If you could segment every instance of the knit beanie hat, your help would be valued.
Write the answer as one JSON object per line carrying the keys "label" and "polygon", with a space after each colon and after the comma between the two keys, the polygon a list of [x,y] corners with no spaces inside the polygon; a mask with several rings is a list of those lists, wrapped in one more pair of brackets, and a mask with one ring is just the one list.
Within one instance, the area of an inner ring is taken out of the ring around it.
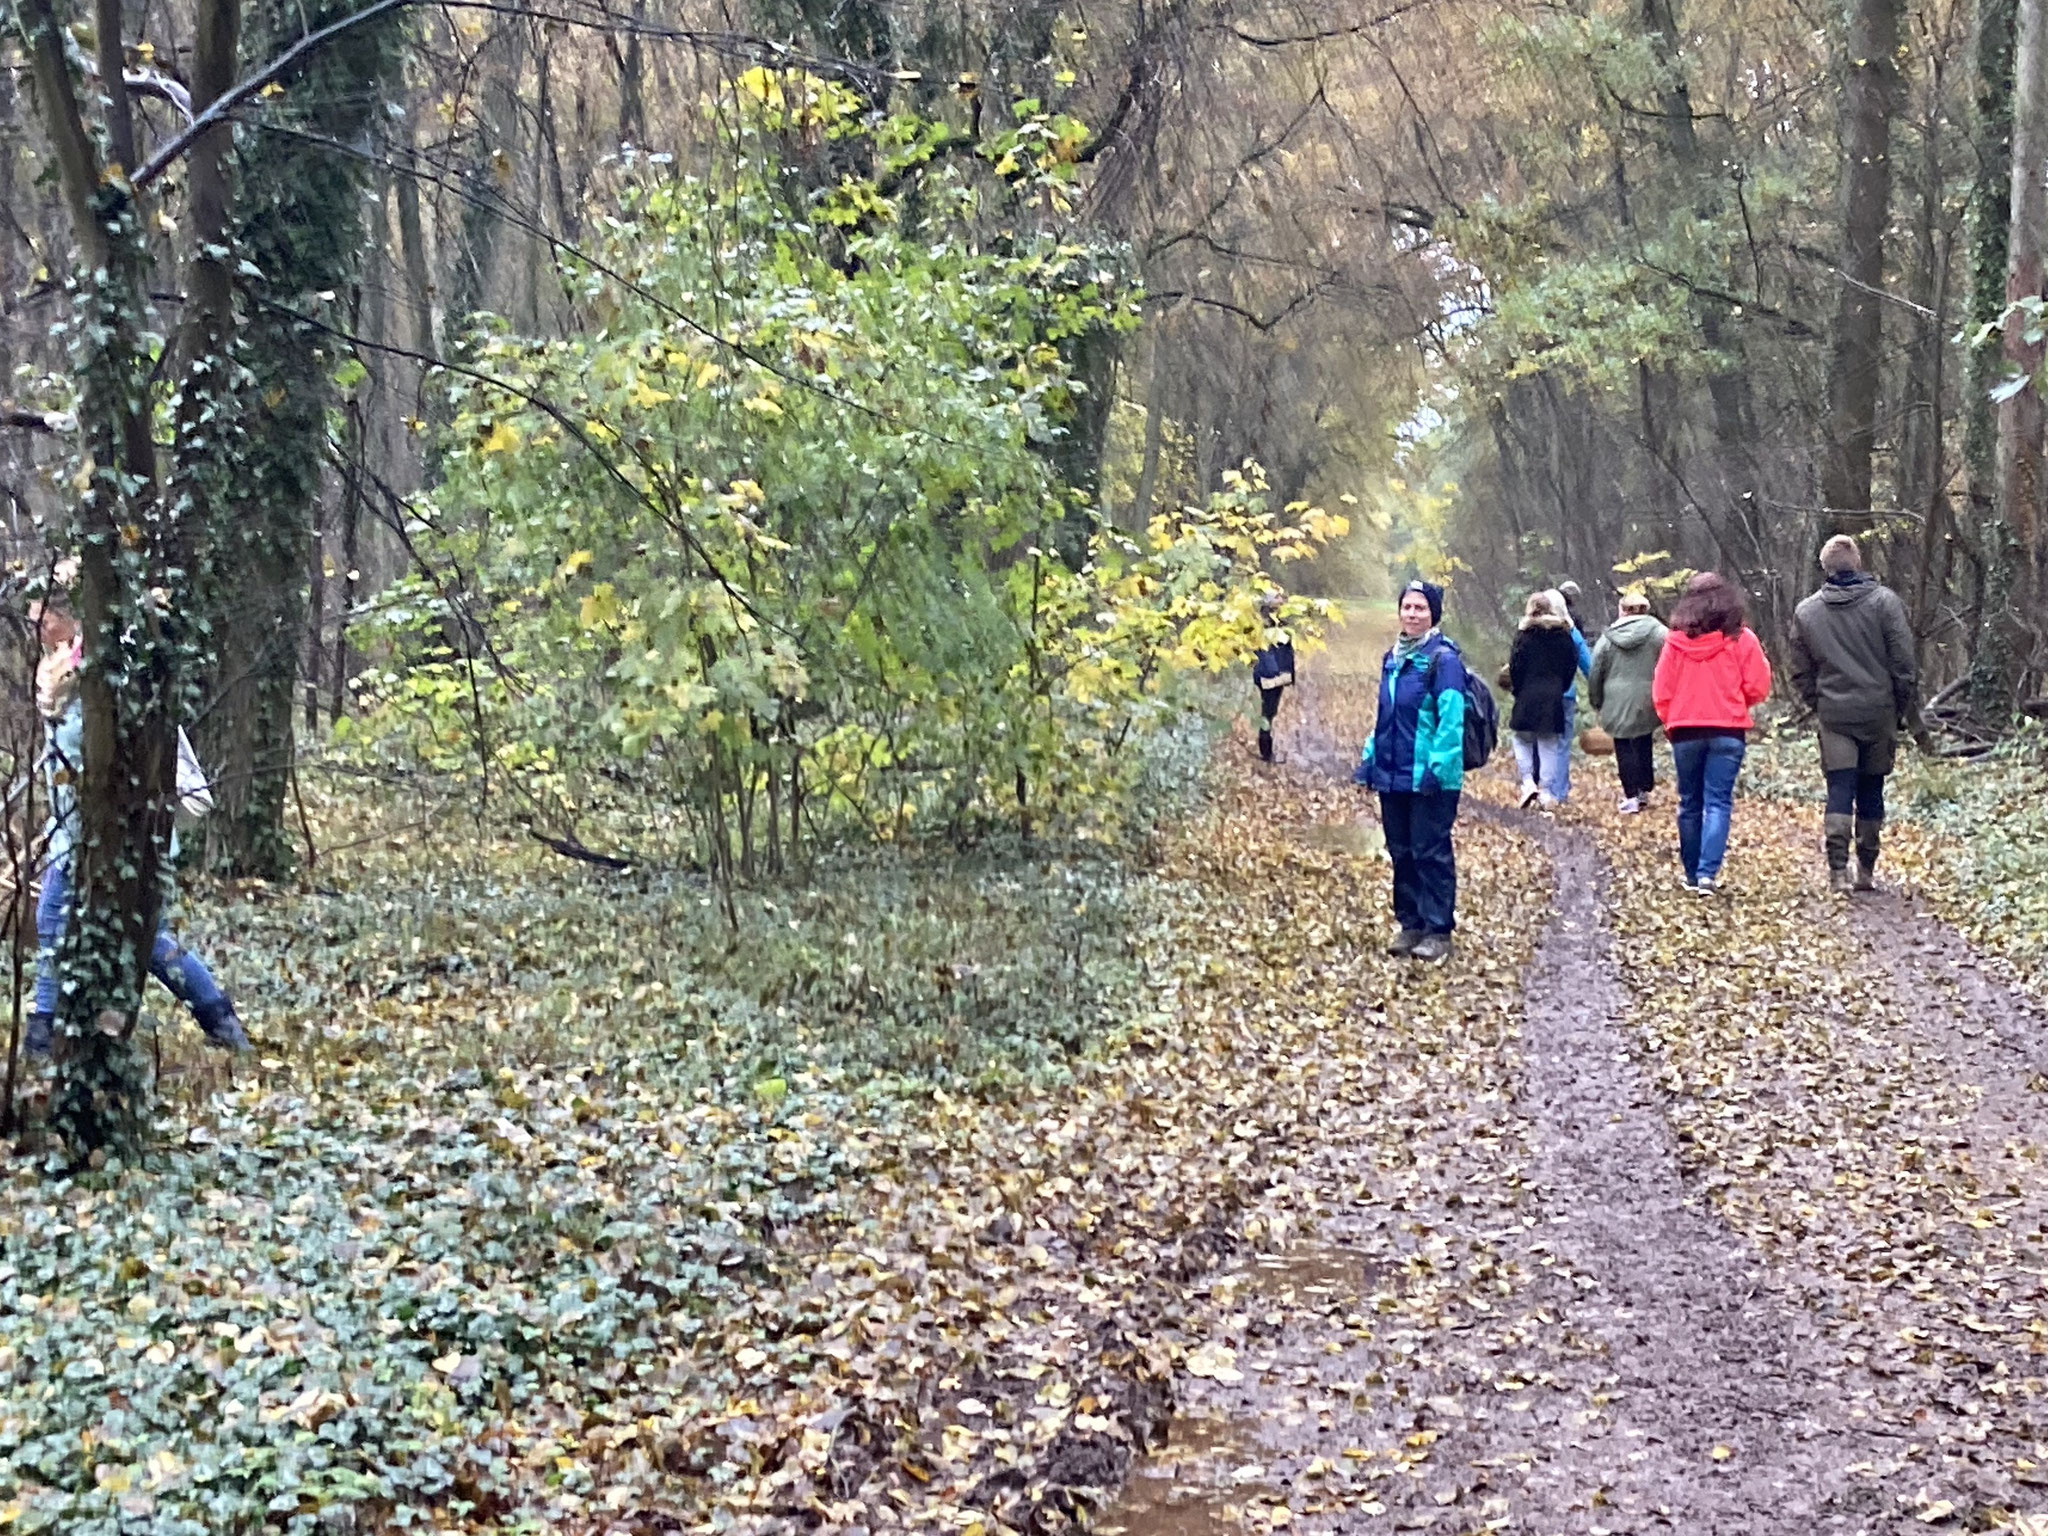
{"label": "knit beanie hat", "polygon": [[1407,584],[1399,596],[1404,597],[1411,592],[1423,595],[1430,609],[1432,624],[1440,624],[1445,596],[1443,587],[1420,579],[1416,579]]}

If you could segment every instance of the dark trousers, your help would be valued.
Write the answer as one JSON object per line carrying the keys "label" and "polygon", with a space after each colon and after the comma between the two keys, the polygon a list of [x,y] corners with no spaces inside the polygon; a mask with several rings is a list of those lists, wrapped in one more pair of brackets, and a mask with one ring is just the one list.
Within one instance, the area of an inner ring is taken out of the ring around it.
{"label": "dark trousers", "polygon": [[1393,873],[1393,908],[1401,929],[1448,935],[1455,929],[1456,874],[1452,832],[1461,795],[1454,793],[1384,793],[1379,796],[1383,831]]}
{"label": "dark trousers", "polygon": [[1259,727],[1259,747],[1262,758],[1270,762],[1273,757],[1272,728],[1286,689],[1284,685],[1268,688],[1260,687],[1261,721]]}
{"label": "dark trousers", "polygon": [[1654,735],[1646,734],[1640,736],[1614,739],[1616,761],[1623,795],[1638,798],[1654,789]]}
{"label": "dark trousers", "polygon": [[1845,768],[1826,772],[1826,813],[1830,815],[1853,815],[1859,820],[1874,824],[1885,819],[1885,775],[1863,772],[1856,768]]}

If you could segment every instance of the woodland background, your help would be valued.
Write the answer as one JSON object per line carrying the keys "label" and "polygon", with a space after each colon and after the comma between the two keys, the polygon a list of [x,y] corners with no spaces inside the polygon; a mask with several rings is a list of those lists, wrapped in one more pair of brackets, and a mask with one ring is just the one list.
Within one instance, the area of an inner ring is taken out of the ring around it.
{"label": "woodland background", "polygon": [[[2045,66],[2035,0],[1702,5],[1403,3],[1380,9],[1207,0],[949,5],[870,0],[704,5],[96,5],[91,15],[21,4],[0,87],[0,374],[7,382],[0,479],[21,584],[76,548],[89,655],[85,911],[154,919],[171,723],[189,719],[221,786],[201,860],[221,872],[281,876],[300,856],[290,809],[301,746],[334,731],[357,773],[435,774],[511,801],[537,837],[581,857],[589,824],[631,790],[677,805],[713,878],[780,868],[818,817],[866,836],[1065,816],[1129,788],[1066,770],[1112,763],[1173,662],[1235,666],[1257,633],[1248,596],[1285,554],[1338,546],[1297,588],[1375,596],[1414,570],[1451,579],[1467,633],[1502,628],[1528,585],[1574,575],[1595,599],[1713,565],[1741,580],[1773,645],[1829,530],[1871,534],[1877,565],[1909,598],[1941,717],[1973,752],[2043,705],[2040,350]],[[1199,522],[1146,544],[1154,516],[1187,507]],[[1252,581],[1208,583],[1194,547]],[[133,993],[111,958],[93,996]]]}

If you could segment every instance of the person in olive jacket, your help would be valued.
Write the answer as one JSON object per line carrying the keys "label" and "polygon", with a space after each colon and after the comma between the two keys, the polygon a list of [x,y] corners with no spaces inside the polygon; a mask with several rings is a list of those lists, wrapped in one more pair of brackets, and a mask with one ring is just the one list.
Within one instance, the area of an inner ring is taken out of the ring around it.
{"label": "person in olive jacket", "polygon": [[1652,696],[1654,674],[1669,631],[1651,612],[1648,597],[1638,591],[1622,596],[1619,620],[1605,631],[1595,646],[1587,696],[1605,731],[1613,738],[1622,794],[1620,809],[1625,815],[1640,812],[1655,783],[1653,745],[1659,723]]}
{"label": "person in olive jacket", "polygon": [[[1904,603],[1896,593],[1863,571],[1860,551],[1853,537],[1838,534],[1823,545],[1819,559],[1826,578],[1821,588],[1797,605],[1788,637],[1789,669],[1797,694],[1818,716],[1822,766],[1827,786],[1824,845],[1833,891],[1873,890],[1885,811],[1885,780],[1895,765],[1900,730],[1919,730],[1918,675],[1914,637]],[[1857,866],[1853,879],[1848,871],[1852,830]]]}

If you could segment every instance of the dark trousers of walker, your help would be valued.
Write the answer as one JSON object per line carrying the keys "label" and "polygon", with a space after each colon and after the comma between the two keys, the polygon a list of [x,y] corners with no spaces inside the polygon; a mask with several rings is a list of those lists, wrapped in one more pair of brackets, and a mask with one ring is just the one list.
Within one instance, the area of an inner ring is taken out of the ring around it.
{"label": "dark trousers of walker", "polygon": [[1383,793],[1379,796],[1383,831],[1393,873],[1393,907],[1401,929],[1448,935],[1455,929],[1456,873],[1452,834],[1461,795],[1454,793]]}
{"label": "dark trousers of walker", "polygon": [[1286,689],[1285,684],[1268,688],[1260,687],[1261,719],[1259,727],[1259,748],[1263,761],[1273,761],[1273,748],[1272,729]]}
{"label": "dark trousers of walker", "polygon": [[1634,799],[1654,790],[1654,737],[1651,733],[1635,737],[1614,738],[1614,752],[1623,795]]}

